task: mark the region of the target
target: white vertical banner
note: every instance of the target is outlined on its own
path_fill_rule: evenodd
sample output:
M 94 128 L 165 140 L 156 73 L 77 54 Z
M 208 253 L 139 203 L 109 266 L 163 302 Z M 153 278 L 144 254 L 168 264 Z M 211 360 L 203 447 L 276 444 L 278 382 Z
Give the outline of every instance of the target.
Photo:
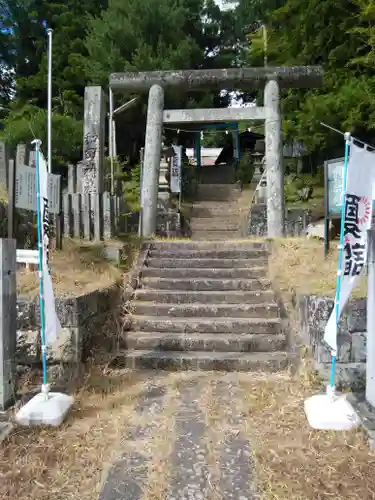
M 339 307 L 340 316 L 367 260 L 367 231 L 371 226 L 372 210 L 373 186 L 375 175 L 375 154 L 364 148 L 360 148 L 351 142 L 350 149 L 350 156 L 348 166 L 344 226 L 344 243 L 341 272 L 341 281 Z M 325 329 L 324 340 L 333 351 L 337 351 L 337 328 L 336 307 L 334 307 Z
M 39 182 L 41 225 L 42 248 L 43 258 L 42 263 L 44 302 L 45 324 L 45 338 L 46 344 L 51 344 L 57 339 L 61 329 L 60 323 L 56 313 L 54 296 L 52 282 L 48 267 L 49 257 L 49 237 L 50 231 L 48 206 L 49 208 L 48 191 L 48 177 L 47 164 L 43 154 L 39 151 L 39 165 L 36 167 L 39 168 Z
M 177 146 L 173 145 L 174 154 L 172 158 L 171 166 L 170 189 L 172 193 L 181 193 L 181 177 L 182 155 L 182 146 Z

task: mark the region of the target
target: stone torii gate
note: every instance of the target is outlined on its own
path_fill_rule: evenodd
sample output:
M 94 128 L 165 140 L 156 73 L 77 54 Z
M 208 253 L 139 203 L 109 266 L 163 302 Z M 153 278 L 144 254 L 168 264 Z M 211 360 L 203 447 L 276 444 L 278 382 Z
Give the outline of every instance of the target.
M 207 70 L 158 71 L 131 73 L 111 73 L 109 82 L 110 92 L 119 91 L 126 93 L 140 92 L 149 92 L 144 158 L 144 197 L 142 218 L 143 236 L 150 237 L 155 233 L 156 223 L 158 180 L 161 151 L 161 141 L 163 124 L 203 123 L 248 120 L 265 120 L 266 165 L 267 173 L 267 213 L 268 237 L 283 237 L 284 229 L 284 183 L 280 102 L 280 88 L 312 88 L 321 86 L 323 82 L 323 69 L 317 66 L 305 66 L 301 67 L 268 67 Z M 264 107 L 201 109 L 164 110 L 164 91 L 170 87 L 179 87 L 188 91 L 198 91 L 204 88 L 217 89 L 264 89 Z

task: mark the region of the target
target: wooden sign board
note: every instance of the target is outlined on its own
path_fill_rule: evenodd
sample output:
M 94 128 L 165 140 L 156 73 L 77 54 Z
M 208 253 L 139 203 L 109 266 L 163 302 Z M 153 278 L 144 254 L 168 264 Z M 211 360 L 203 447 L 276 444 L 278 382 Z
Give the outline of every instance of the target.
M 37 208 L 36 177 L 36 168 L 20 165 L 16 168 L 15 189 L 15 207 L 18 208 L 36 212 Z M 58 214 L 60 211 L 60 175 L 48 174 L 48 183 L 49 213 Z

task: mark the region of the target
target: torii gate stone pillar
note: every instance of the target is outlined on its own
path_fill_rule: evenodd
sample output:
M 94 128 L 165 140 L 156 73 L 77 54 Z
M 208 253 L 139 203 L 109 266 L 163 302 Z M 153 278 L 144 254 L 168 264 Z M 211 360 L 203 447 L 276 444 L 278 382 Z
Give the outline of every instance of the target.
M 277 67 L 237 68 L 209 70 L 155 71 L 148 72 L 111 74 L 109 83 L 112 90 L 128 93 L 149 91 L 149 104 L 147 118 L 144 165 L 144 181 L 142 223 L 142 236 L 149 237 L 155 234 L 156 224 L 158 182 L 160 162 L 162 129 L 163 123 L 178 125 L 200 123 L 233 122 L 244 120 L 265 120 L 267 185 L 268 196 L 267 209 L 268 237 L 274 238 L 284 236 L 284 182 L 280 104 L 280 88 L 312 88 L 321 86 L 323 82 L 323 69 L 317 66 L 304 66 L 302 67 Z M 164 110 L 164 91 L 165 87 L 180 87 L 189 92 L 205 88 L 221 90 L 240 89 L 264 89 L 264 107 L 181 110 Z
M 142 214 L 142 234 L 148 237 L 156 233 L 156 220 L 160 162 L 161 158 L 161 148 L 163 121 L 164 101 L 164 89 L 160 85 L 156 84 L 150 87 L 148 105 L 146 133 L 144 155 L 142 197 L 143 201 Z
M 284 175 L 282 149 L 281 117 L 280 112 L 280 94 L 278 81 L 272 77 L 265 83 L 264 102 L 266 111 L 265 126 L 265 152 L 267 183 L 267 221 L 268 237 L 282 237 L 284 234 L 284 216 L 285 212 L 284 203 Z

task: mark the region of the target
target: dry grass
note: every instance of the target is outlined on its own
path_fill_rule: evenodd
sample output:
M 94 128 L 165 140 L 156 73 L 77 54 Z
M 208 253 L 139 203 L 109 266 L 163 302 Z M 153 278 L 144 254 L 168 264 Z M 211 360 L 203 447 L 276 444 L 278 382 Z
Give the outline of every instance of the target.
M 164 500 L 176 469 L 171 459 L 176 438 L 175 419 L 179 404 L 178 384 L 189 379 L 199 386 L 198 391 L 201 395 L 197 402 L 204 416 L 207 432 L 205 439 L 212 491 L 208 500 L 221 500 L 219 459 L 225 437 L 234 430 L 229 418 L 235 417 L 235 431 L 248 438 L 253 449 L 255 472 L 255 488 L 264 500 L 375 500 L 375 457 L 369 448 L 362 432 L 330 432 L 314 431 L 309 428 L 303 410 L 303 399 L 319 391 L 309 369 L 294 378 L 287 372 L 270 375 L 259 373 L 203 374 L 191 372 L 154 374 L 148 372 L 112 371 L 97 367 L 92 369 L 82 389 L 76 393 L 76 408 L 60 429 L 16 429 L 7 441 L 0 444 L 0 500 L 95 500 L 111 466 L 122 455 L 135 452 L 144 456 L 148 464 L 147 478 L 137 477 L 138 470 L 124 471 L 141 481 L 143 486 L 142 500 Z M 152 376 L 152 383 L 165 386 L 166 390 L 161 411 L 152 412 L 148 410 L 141 415 L 136 409 Z M 216 388 L 219 380 L 235 388 L 231 396 L 218 397 Z M 132 441 L 123 438 L 138 425 L 148 430 Z
M 301 374 L 292 377 L 287 371 L 272 375 L 259 373 L 245 374 L 211 374 L 202 391 L 201 406 L 207 425 L 207 434 L 206 441 L 208 448 L 210 473 L 214 483 L 218 484 L 221 474 L 218 466 L 221 448 L 225 445 L 225 437 L 233 432 L 237 432 L 237 424 L 231 424 L 227 416 L 232 414 L 239 423 L 239 432 L 249 440 L 252 448 L 255 472 L 252 482 L 254 490 L 259 493 L 262 500 L 375 500 L 375 454 L 370 450 L 365 434 L 360 430 L 344 432 L 315 431 L 309 427 L 304 412 L 303 403 L 306 398 L 320 391 L 319 381 L 312 375 L 312 371 L 308 367 L 302 369 Z M 216 397 L 214 388 L 220 378 L 238 388 L 235 395 L 224 400 Z M 223 499 L 221 492 L 215 489 L 210 500 Z
M 375 498 L 375 476 L 373 472 L 375 465 L 375 457 L 369 448 L 364 435 L 361 430 L 345 432 L 314 431 L 308 426 L 303 408 L 303 400 L 317 391 L 310 380 L 294 378 L 282 374 L 274 378 L 248 381 L 242 377 L 240 383 L 245 395 L 243 404 L 246 414 L 247 434 L 253 446 L 257 477 L 257 485 L 261 492 L 263 500 L 371 500 Z
M 144 456 L 149 466 L 146 483 L 141 485 L 143 490 L 142 500 L 154 500 L 164 498 L 164 492 L 169 483 L 169 460 L 175 438 L 174 429 L 174 414 L 176 409 L 177 393 L 174 387 L 175 381 L 173 377 L 168 381 L 166 372 L 152 382 L 166 384 L 167 391 L 161 411 L 153 413 L 148 410 L 141 415 L 137 409 L 145 396 L 151 379 L 148 371 L 111 370 L 101 367 L 92 367 L 89 372 L 84 387 L 76 392 L 74 410 L 60 429 L 42 428 L 17 428 L 0 446 L 0 500 L 92 500 L 97 499 L 112 466 L 129 452 Z M 143 483 L 142 475 L 137 476 L 137 470 L 123 471 Z M 138 427 L 145 431 L 138 435 L 134 432 Z M 132 435 L 132 439 L 126 440 L 127 434 Z
M 32 500 L 36 499 L 45 500 L 91 500 L 97 497 L 100 489 L 103 469 L 106 463 L 112 463 L 114 450 L 129 428 L 134 424 L 136 404 L 145 387 L 147 375 L 141 372 L 111 372 L 95 367 L 90 373 L 83 388 L 77 392 L 74 410 L 64 425 L 60 429 L 34 428 L 18 428 L 10 435 L 9 439 L 0 445 L 0 499 Z
M 124 271 L 130 267 L 133 259 L 138 250 L 136 242 L 132 248 L 130 244 L 130 251 L 127 262 L 120 268 L 116 263 L 106 260 L 103 255 L 103 243 L 97 244 L 87 242 L 64 239 L 62 251 L 52 251 L 50 258 L 50 266 L 54 288 L 55 295 L 60 296 L 77 296 L 98 289 L 107 287 L 119 280 L 122 276 Z M 30 297 L 36 297 L 39 292 L 39 287 L 37 271 L 33 271 L 24 269 L 20 269 L 17 274 L 17 283 L 18 293 Z
M 324 258 L 323 242 L 314 239 L 300 238 L 286 238 L 274 241 L 273 248 L 272 257 L 269 262 L 269 266 L 271 278 L 282 292 L 296 292 L 302 294 L 314 294 L 334 297 L 336 286 L 336 278 L 338 257 L 337 244 L 331 243 L 330 253 L 326 261 Z M 362 276 L 353 292 L 353 297 L 362 297 L 366 295 L 367 280 Z
M 8 193 L 6 188 L 2 185 L 0 185 L 0 203 L 8 203 Z

